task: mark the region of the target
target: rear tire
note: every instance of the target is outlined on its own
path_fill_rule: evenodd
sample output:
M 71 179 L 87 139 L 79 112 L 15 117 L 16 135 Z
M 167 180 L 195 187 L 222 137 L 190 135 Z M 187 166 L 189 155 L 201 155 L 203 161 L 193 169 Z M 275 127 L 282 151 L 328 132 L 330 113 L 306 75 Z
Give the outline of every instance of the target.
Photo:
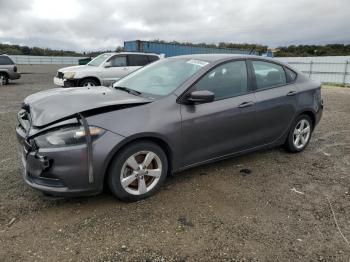
M 1 84 L 4 85 L 8 84 L 9 80 L 7 74 L 4 73 L 0 73 L 0 86 Z
M 303 151 L 307 146 L 311 138 L 312 133 L 313 129 L 313 126 L 311 118 L 307 115 L 306 114 L 302 114 L 296 118 L 291 127 L 286 141 L 285 146 L 287 150 L 288 151 L 292 153 L 298 153 Z
M 108 184 L 111 191 L 116 197 L 124 201 L 134 202 L 148 197 L 156 193 L 164 182 L 167 175 L 168 167 L 167 157 L 163 150 L 155 143 L 148 141 L 139 141 L 131 144 L 127 146 L 114 157 L 108 175 Z
M 101 84 L 98 81 L 92 78 L 85 78 L 87 79 L 83 79 L 79 82 L 79 86 L 83 87 L 90 86 L 98 86 Z

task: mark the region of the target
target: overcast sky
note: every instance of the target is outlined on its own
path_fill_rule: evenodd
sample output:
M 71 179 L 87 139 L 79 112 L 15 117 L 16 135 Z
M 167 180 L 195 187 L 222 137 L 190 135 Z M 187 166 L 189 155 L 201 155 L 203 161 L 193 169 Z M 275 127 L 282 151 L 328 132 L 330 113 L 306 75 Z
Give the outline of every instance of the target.
M 282 45 L 299 44 L 350 43 L 350 0 L 215 0 L 0 0 L 0 42 L 78 51 L 112 49 L 119 45 L 123 45 L 123 41 L 140 39 L 145 40 L 159 39 L 169 41 L 173 40 L 180 41 L 216 43 L 224 41 L 239 43 L 243 42 L 264 44 L 274 47 Z

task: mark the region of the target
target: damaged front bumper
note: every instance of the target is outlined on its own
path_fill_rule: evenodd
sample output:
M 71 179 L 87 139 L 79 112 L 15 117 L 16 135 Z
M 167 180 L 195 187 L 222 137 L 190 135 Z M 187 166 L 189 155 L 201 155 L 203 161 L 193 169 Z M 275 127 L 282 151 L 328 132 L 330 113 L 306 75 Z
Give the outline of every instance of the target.
M 70 79 L 58 78 L 56 75 L 53 80 L 54 84 L 61 87 L 76 87 L 78 83 L 79 80 L 77 79 Z
M 92 195 L 100 193 L 103 189 L 104 176 L 108 165 L 107 159 L 110 159 L 109 155 L 113 152 L 114 147 L 120 143 L 124 137 L 118 135 L 108 131 L 92 143 L 93 152 L 92 150 L 93 157 L 91 165 L 93 169 L 94 178 L 93 181 L 89 180 L 89 161 L 87 145 L 85 144 L 64 147 L 52 148 L 38 148 L 34 145 L 33 140 L 27 141 L 25 131 L 20 125 L 16 129 L 17 138 L 20 144 L 22 157 L 22 162 L 24 170 L 23 175 L 25 182 L 33 188 L 54 196 L 71 196 Z

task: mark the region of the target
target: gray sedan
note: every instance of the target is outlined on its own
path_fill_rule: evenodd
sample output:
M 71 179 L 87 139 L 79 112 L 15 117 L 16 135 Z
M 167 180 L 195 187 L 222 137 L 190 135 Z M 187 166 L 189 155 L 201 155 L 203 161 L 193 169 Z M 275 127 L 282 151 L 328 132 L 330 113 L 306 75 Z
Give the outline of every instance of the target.
M 98 194 L 107 185 L 115 196 L 123 200 L 136 201 L 154 194 L 160 187 L 168 174 L 196 166 L 270 147 L 284 145 L 287 150 L 294 153 L 303 151 L 309 142 L 313 131 L 321 117 L 323 108 L 319 83 L 312 82 L 309 78 L 280 62 L 262 57 L 225 55 L 191 55 L 170 58 L 158 61 L 132 73 L 115 83 L 114 87 L 92 87 L 57 89 L 37 93 L 26 98 L 18 115 L 19 124 L 16 130 L 17 136 L 23 148 L 22 160 L 24 168 L 24 179 L 32 187 L 48 194 L 65 196 Z

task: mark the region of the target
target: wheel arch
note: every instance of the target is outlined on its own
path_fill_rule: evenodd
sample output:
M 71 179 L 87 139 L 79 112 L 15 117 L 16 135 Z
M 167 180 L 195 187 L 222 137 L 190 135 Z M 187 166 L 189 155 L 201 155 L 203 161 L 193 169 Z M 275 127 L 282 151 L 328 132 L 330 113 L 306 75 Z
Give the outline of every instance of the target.
M 92 79 L 98 82 L 99 85 L 103 84 L 102 83 L 100 79 L 98 77 L 94 76 L 87 76 L 80 78 L 78 81 L 78 85 L 80 85 L 82 81 L 83 81 L 87 79 Z
M 312 129 L 316 128 L 315 127 L 316 119 L 316 114 L 311 110 L 306 110 L 301 112 L 297 115 L 296 119 L 298 116 L 299 118 L 299 116 L 304 114 L 310 117 L 312 122 Z
M 6 71 L 0 71 L 0 74 L 3 74 L 7 76 L 8 79 L 9 77 L 9 73 Z

